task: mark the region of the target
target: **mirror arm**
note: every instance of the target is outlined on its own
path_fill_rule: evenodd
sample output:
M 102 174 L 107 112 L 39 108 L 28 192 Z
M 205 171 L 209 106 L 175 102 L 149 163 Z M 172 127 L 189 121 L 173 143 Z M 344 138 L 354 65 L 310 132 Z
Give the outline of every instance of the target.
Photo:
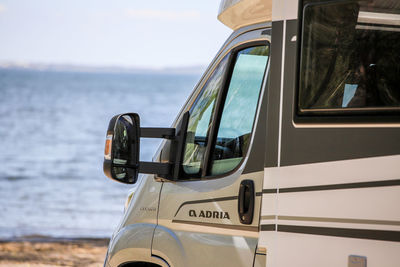
M 171 139 L 175 139 L 175 128 L 163 128 L 145 127 L 141 127 L 140 130 L 140 137 L 147 138 L 158 138 Z
M 168 163 L 150 162 L 144 162 L 140 161 L 139 164 L 139 173 L 154 174 L 156 174 L 162 176 L 166 176 L 171 174 L 171 172 L 172 164 Z

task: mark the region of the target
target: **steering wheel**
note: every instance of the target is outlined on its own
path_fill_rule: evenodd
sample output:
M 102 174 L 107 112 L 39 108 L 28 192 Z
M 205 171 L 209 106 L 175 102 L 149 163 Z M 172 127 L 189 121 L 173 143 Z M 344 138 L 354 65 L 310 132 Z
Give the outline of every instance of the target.
M 224 135 L 233 136 L 237 136 L 235 137 L 226 137 L 228 138 L 221 137 L 220 140 L 225 142 L 218 142 L 218 136 L 217 138 L 214 153 L 214 157 L 218 159 L 227 158 L 231 158 L 235 157 L 235 154 L 242 154 L 243 139 L 243 135 L 241 133 L 238 129 L 226 128 L 220 128 L 219 131 L 220 132 L 224 133 Z

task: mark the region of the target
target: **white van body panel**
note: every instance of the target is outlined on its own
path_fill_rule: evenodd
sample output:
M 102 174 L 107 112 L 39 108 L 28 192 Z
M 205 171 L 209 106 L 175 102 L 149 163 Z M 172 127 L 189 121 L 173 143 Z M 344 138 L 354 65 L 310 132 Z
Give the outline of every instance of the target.
M 221 200 L 224 196 L 237 196 L 241 180 L 250 178 L 256 183 L 255 188 L 261 188 L 263 173 L 253 173 L 249 175 L 240 175 L 240 170 L 238 173 L 225 178 L 215 180 L 174 183 L 165 183 L 162 189 L 160 201 L 159 224 L 156 229 L 153 242 L 152 253 L 161 257 L 168 257 L 167 261 L 173 266 L 206 266 L 211 263 L 217 266 L 252 266 L 248 264 L 253 261 L 254 255 L 258 240 L 258 228 L 259 210 L 255 211 L 253 223 L 249 225 L 241 225 L 237 216 L 237 199 Z M 219 211 L 229 213 L 229 219 L 202 218 L 198 216 L 201 211 Z M 262 197 L 256 197 L 255 207 L 260 207 Z M 196 211 L 197 217 L 190 216 L 190 211 Z M 206 199 L 210 202 L 189 203 Z M 217 249 L 218 257 L 214 254 Z M 214 255 L 212 258 L 205 255 Z
M 279 226 L 274 231 L 261 231 L 259 242 L 259 246 L 267 248 L 267 266 L 288 266 L 296 262 L 296 266 L 347 266 L 348 256 L 353 255 L 367 256 L 368 266 L 398 266 L 400 259 L 400 243 L 384 240 L 364 239 L 350 236 L 344 237 L 339 235 L 350 235 L 352 233 L 336 231 L 344 228 L 354 232 L 366 230 L 387 231 L 400 231 L 400 209 L 393 203 L 400 203 L 399 186 L 368 186 L 368 183 L 396 180 L 400 175 L 400 156 L 391 156 L 318 163 L 265 169 L 263 201 L 261 215 L 261 226 L 275 224 Z M 306 227 L 304 231 L 311 229 L 315 233 L 298 233 L 288 232 L 296 229 L 287 229 L 287 226 Z M 285 228 L 280 232 L 280 225 Z M 277 193 L 269 193 L 275 189 Z M 287 257 L 289 252 L 292 257 Z
M 298 9 L 299 1 L 297 0 L 272 0 L 272 21 L 290 20 L 297 19 L 298 15 Z
M 109 245 L 107 260 L 111 266 L 118 266 L 128 260 L 126 259 L 134 259 L 138 261 L 150 262 L 159 261 L 158 259 L 154 259 L 151 254 L 151 246 L 152 238 L 157 222 L 157 213 L 159 194 L 162 184 L 155 181 L 154 179 L 154 175 L 143 175 L 139 180 L 136 189 L 120 223 L 114 233 Z

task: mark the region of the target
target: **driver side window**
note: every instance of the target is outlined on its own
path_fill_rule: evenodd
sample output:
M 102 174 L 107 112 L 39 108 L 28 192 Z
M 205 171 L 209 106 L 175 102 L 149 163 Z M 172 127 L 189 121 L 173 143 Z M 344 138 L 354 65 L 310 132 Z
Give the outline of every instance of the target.
M 208 133 L 212 124 L 212 119 L 218 94 L 222 86 L 224 74 L 226 71 L 228 60 L 228 54 L 220 63 L 203 88 L 195 103 L 190 112 L 190 116 L 188 124 L 183 163 L 183 169 L 186 174 L 200 176 L 204 161 L 205 153 L 208 142 Z
M 183 169 L 187 176 L 192 177 L 214 176 L 223 174 L 234 170 L 240 163 L 248 151 L 260 93 L 269 56 L 269 45 L 260 45 L 245 48 L 225 57 L 221 62 L 207 82 L 191 109 L 186 140 L 183 163 Z M 228 62 L 232 62 L 233 68 L 228 68 Z
M 236 168 L 242 160 L 248 150 L 250 143 L 250 139 L 255 117 L 259 97 L 266 67 L 267 63 L 269 50 L 267 46 L 258 46 L 242 50 L 237 54 L 221 117 L 215 143 L 211 157 L 212 161 L 210 175 L 217 175 L 226 173 Z

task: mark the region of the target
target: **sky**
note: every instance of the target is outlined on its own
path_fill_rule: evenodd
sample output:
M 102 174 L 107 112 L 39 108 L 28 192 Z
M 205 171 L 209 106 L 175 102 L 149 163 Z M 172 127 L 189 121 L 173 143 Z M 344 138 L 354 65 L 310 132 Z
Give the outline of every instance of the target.
M 227 27 L 217 20 L 217 16 L 220 0 L 187 1 L 177 0 L 149 0 L 145 1 L 131 0 L 0 0 L 0 63 L 16 63 L 65 64 L 99 66 L 114 66 L 156 68 L 207 65 L 232 31 Z

